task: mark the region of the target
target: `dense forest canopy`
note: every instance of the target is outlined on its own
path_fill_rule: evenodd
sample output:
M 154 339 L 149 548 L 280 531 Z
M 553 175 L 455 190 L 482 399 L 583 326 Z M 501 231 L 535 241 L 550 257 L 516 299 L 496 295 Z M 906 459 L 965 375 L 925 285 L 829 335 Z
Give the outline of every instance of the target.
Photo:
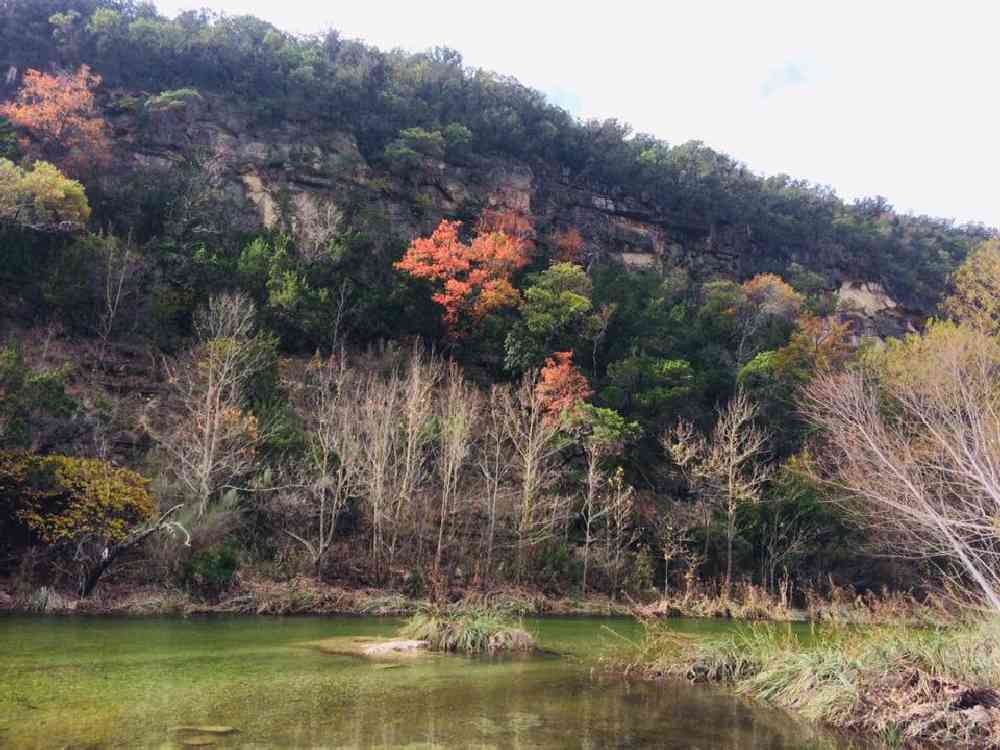
M 449 156 L 461 158 L 461 153 L 496 154 L 530 163 L 556 163 L 576 180 L 603 185 L 608 191 L 643 197 L 664 221 L 705 231 L 717 225 L 742 227 L 767 256 L 782 258 L 805 246 L 841 256 L 840 264 L 881 283 L 899 299 L 925 305 L 937 298 L 946 276 L 988 231 L 978 226 L 957 227 L 945 220 L 896 214 L 883 197 L 846 204 L 829 189 L 781 175 L 764 179 L 734 159 L 696 142 L 672 145 L 615 120 L 580 122 L 533 90 L 508 77 L 464 66 L 460 53 L 445 48 L 414 54 L 398 50 L 385 52 L 333 32 L 312 36 L 293 36 L 251 16 L 230 17 L 205 11 L 188 11 L 171 20 L 160 16 L 151 4 L 121 0 L 7 0 L 0 16 L 0 65 L 6 70 L 73 68 L 89 63 L 104 79 L 105 87 L 156 92 L 192 88 L 221 93 L 241 102 L 262 119 L 313 119 L 354 133 L 367 159 L 447 148 Z

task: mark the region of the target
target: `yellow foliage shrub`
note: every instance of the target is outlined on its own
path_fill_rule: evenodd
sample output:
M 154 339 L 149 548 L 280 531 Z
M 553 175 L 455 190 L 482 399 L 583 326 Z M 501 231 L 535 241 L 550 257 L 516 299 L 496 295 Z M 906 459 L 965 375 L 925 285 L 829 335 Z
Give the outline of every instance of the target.
M 124 541 L 134 527 L 148 520 L 157 507 L 147 488 L 148 481 L 134 471 L 117 467 L 103 460 L 52 455 L 44 456 L 21 452 L 0 452 L 0 521 L 21 527 L 37 540 L 50 545 L 99 539 L 108 545 Z

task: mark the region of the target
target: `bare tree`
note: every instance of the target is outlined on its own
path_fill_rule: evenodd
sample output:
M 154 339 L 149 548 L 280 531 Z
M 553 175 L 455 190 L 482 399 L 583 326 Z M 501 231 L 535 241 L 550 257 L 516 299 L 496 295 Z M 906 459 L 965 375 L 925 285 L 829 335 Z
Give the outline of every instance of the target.
M 103 359 L 116 324 L 122 305 L 138 289 L 138 277 L 142 268 L 141 260 L 133 251 L 130 242 L 120 243 L 116 238 L 107 237 L 103 243 L 104 259 L 101 275 L 101 291 L 97 321 L 97 332 L 101 343 L 98 357 Z
M 586 477 L 582 513 L 584 524 L 584 560 L 581 589 L 586 594 L 587 587 L 591 546 L 596 537 L 597 525 L 609 514 L 610 506 L 600 501 L 605 496 L 602 491 L 607 481 L 607 477 L 601 466 L 607 452 L 607 447 L 599 440 L 584 440 L 584 453 L 586 461 Z
M 491 574 L 498 520 L 502 507 L 511 495 L 510 482 L 514 467 L 514 449 L 506 426 L 504 405 L 510 400 L 509 387 L 493 385 L 485 401 L 480 426 L 480 438 L 477 444 L 477 463 L 482 481 L 480 494 L 487 519 L 487 526 L 485 538 L 486 552 L 484 569 L 487 575 Z
M 582 579 L 582 590 L 586 593 L 587 586 L 591 544 L 595 541 L 598 525 L 610 517 L 613 508 L 607 501 L 615 495 L 602 491 L 608 480 L 605 464 L 608 458 L 620 452 L 625 442 L 639 430 L 635 423 L 628 423 L 612 410 L 583 405 L 576 410 L 573 420 L 574 430 L 583 448 L 586 466 L 582 512 L 584 524 L 584 563 Z
M 669 597 L 671 564 L 690 558 L 691 533 L 698 523 L 698 516 L 703 512 L 695 504 L 681 504 L 673 500 L 657 519 L 656 528 L 660 551 L 664 566 L 663 593 L 664 597 Z
M 294 492 L 295 505 L 305 510 L 305 523 L 298 529 L 282 528 L 286 534 L 303 545 L 317 571 L 333 542 L 338 518 L 352 495 L 356 494 L 361 485 L 363 448 L 357 422 L 356 375 L 347 367 L 343 357 L 335 355 L 326 360 L 316 357 L 309 363 L 302 379 L 291 384 L 305 426 L 307 447 L 305 460 L 299 470 L 301 480 L 290 483 L 302 489 Z
M 331 200 L 324 200 L 318 196 L 303 192 L 296 194 L 293 200 L 295 212 L 294 221 L 295 231 L 299 241 L 300 252 L 305 259 L 311 262 L 319 260 L 330 249 L 330 243 L 337 237 L 344 214 Z
M 996 385 L 1000 378 L 1000 346 L 984 334 L 942 329 L 943 334 L 933 346 L 915 351 L 898 376 L 877 378 L 861 371 L 822 375 L 806 391 L 803 408 L 810 421 L 822 431 L 822 450 L 816 454 L 817 477 L 839 490 L 852 508 L 880 533 L 883 542 L 899 556 L 948 561 L 995 612 L 1000 610 L 1000 459 L 1000 407 Z
M 358 393 L 358 421 L 362 438 L 362 481 L 371 511 L 373 560 L 385 562 L 391 568 L 405 531 L 415 532 L 419 557 L 424 514 L 416 514 L 417 505 L 426 492 L 430 468 L 430 445 L 434 436 L 431 426 L 434 416 L 433 392 L 440 379 L 441 364 L 415 346 L 404 375 L 394 368 L 387 377 L 377 373 L 370 374 Z
M 430 512 L 418 512 L 419 504 L 429 502 L 427 485 L 431 474 L 431 449 L 434 437 L 433 424 L 435 413 L 434 393 L 441 381 L 442 369 L 440 361 L 423 351 L 419 344 L 415 344 L 404 376 L 400 382 L 400 452 L 396 465 L 397 472 L 393 478 L 393 492 L 390 498 L 390 530 L 388 560 L 391 566 L 404 531 L 416 531 L 418 549 L 417 554 L 421 560 L 423 555 L 424 522 L 430 518 Z
M 392 486 L 391 478 L 394 474 L 398 447 L 397 423 L 399 412 L 399 396 L 398 373 L 394 371 L 387 380 L 374 373 L 370 373 L 358 391 L 358 410 L 357 417 L 362 437 L 363 485 L 370 512 L 372 527 L 372 540 L 371 555 L 373 561 L 378 561 L 385 545 L 387 508 L 391 500 Z
M 634 488 L 625 482 L 623 469 L 618 468 L 608 481 L 606 498 L 604 504 L 607 511 L 603 539 L 605 551 L 605 564 L 611 586 L 612 597 L 616 597 L 626 566 L 628 550 L 638 537 L 638 531 L 635 526 Z
M 246 384 L 264 365 L 264 357 L 254 335 L 254 303 L 242 293 L 214 296 L 197 317 L 195 327 L 200 342 L 189 355 L 174 362 L 165 362 L 171 397 L 167 403 L 156 401 L 150 404 L 141 417 L 142 425 L 170 459 L 168 468 L 194 501 L 198 518 L 204 516 L 211 502 L 222 491 L 249 474 L 256 464 L 256 449 L 260 436 L 256 417 L 244 411 L 242 403 Z
M 721 410 L 710 440 L 698 434 L 691 423 L 681 420 L 676 427 L 664 436 L 663 445 L 676 464 L 684 470 L 695 488 L 713 506 L 721 509 L 726 514 L 727 566 L 725 585 L 727 593 L 732 589 L 733 544 L 735 539 L 737 514 L 741 504 L 759 502 L 761 491 L 770 474 L 770 468 L 763 463 L 769 434 L 753 425 L 758 410 L 754 402 L 739 389 L 727 406 Z
M 763 522 L 762 533 L 761 570 L 761 581 L 772 594 L 778 592 L 778 572 L 784 569 L 786 580 L 788 576 L 788 566 L 812 549 L 819 535 L 819 531 L 809 520 L 801 502 L 803 489 L 785 481 L 781 490 L 784 500 L 783 506 L 778 508 Z M 772 507 L 779 501 L 771 500 Z
M 458 506 L 460 485 L 463 474 L 469 464 L 473 445 L 473 432 L 479 411 L 480 399 L 478 393 L 466 383 L 459 368 L 453 361 L 447 366 L 439 408 L 439 421 L 436 462 L 439 486 L 439 526 L 434 568 L 436 575 L 440 568 L 447 528 L 453 515 L 462 512 Z
M 551 537 L 565 515 L 566 500 L 549 493 L 556 479 L 555 461 L 563 446 L 560 421 L 550 418 L 543 399 L 537 390 L 538 372 L 528 372 L 515 389 L 504 392 L 503 404 L 505 428 L 514 451 L 514 473 L 516 488 L 514 515 L 514 528 L 517 541 L 517 575 L 521 574 L 528 550 L 533 546 Z

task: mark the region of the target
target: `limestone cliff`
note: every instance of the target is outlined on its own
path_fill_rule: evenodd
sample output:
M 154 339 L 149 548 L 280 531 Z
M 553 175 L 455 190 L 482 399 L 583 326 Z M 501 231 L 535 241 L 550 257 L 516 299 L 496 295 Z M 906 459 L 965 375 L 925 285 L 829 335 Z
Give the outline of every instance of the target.
M 575 226 L 584 237 L 586 258 L 615 259 L 631 267 L 657 269 L 679 264 L 701 279 L 718 274 L 741 279 L 764 270 L 781 273 L 793 262 L 823 273 L 832 289 L 851 290 L 876 281 L 856 278 L 856 271 L 838 265 L 838 254 L 819 247 L 783 248 L 780 253 L 758 245 L 750 227 L 686 222 L 642 198 L 574 179 L 556 163 L 523 163 L 508 159 L 469 154 L 448 159 L 425 156 L 403 168 L 364 158 L 354 135 L 316 120 L 286 120 L 267 124 L 223 98 L 192 91 L 153 96 L 117 91 L 110 96 L 106 110 L 115 132 L 121 170 L 171 169 L 195 162 L 218 199 L 227 201 L 226 224 L 231 231 L 249 233 L 265 228 L 278 228 L 296 235 L 301 247 L 316 243 L 336 227 L 345 207 L 362 205 L 382 212 L 396 234 L 405 239 L 430 232 L 443 216 L 474 221 L 485 208 L 508 209 L 532 215 L 541 235 Z M 861 326 L 883 334 L 910 326 L 896 303 L 888 298 L 877 310 L 851 311 L 868 321 Z

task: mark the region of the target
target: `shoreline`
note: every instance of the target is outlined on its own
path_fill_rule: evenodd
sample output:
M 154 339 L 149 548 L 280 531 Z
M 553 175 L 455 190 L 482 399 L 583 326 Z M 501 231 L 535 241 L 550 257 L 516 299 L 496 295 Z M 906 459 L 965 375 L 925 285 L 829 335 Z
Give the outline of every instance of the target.
M 215 598 L 198 597 L 182 589 L 154 586 L 107 585 L 94 596 L 82 599 L 68 592 L 46 587 L 34 590 L 30 596 L 18 598 L 0 586 L 0 614 L 63 616 L 133 617 L 175 615 L 295 616 L 406 617 L 433 603 L 429 597 L 409 597 L 392 589 L 335 587 L 304 577 L 281 582 L 251 577 Z M 489 607 L 513 616 L 634 616 L 634 606 L 626 602 L 614 602 L 603 596 L 580 598 L 547 595 L 540 591 L 524 588 L 501 587 L 493 590 L 465 589 L 454 592 L 450 602 Z
M 611 661 L 607 673 L 621 679 L 660 683 L 670 680 L 712 686 L 760 705 L 786 710 L 793 716 L 848 735 L 894 747 L 937 748 L 1000 748 L 1000 673 L 997 669 L 997 622 L 989 619 L 971 620 L 929 630 L 898 623 L 860 628 L 833 625 L 816 627 L 812 639 L 802 640 L 767 624 L 719 638 L 695 638 L 671 631 L 668 622 L 645 619 L 646 632 L 631 659 Z
M 307 576 L 278 581 L 250 573 L 242 576 L 233 586 L 213 597 L 199 596 L 182 588 L 157 585 L 136 585 L 127 581 L 107 583 L 91 597 L 83 599 L 68 591 L 46 586 L 18 591 L 9 582 L 0 581 L 0 613 L 36 615 L 143 616 L 181 615 L 364 616 L 408 616 L 430 605 L 443 602 L 488 608 L 509 616 L 630 617 L 640 620 L 663 621 L 679 618 L 754 622 L 869 625 L 894 624 L 921 628 L 953 625 L 957 619 L 939 600 L 927 599 L 921 602 L 907 593 L 858 595 L 835 589 L 827 599 L 810 595 L 804 607 L 793 607 L 750 586 L 736 589 L 731 597 L 705 590 L 668 597 L 652 594 L 639 602 L 627 596 L 616 601 L 603 594 L 574 595 L 548 593 L 532 587 L 500 586 L 491 589 L 454 587 L 443 600 L 411 596 L 389 588 L 332 585 Z

